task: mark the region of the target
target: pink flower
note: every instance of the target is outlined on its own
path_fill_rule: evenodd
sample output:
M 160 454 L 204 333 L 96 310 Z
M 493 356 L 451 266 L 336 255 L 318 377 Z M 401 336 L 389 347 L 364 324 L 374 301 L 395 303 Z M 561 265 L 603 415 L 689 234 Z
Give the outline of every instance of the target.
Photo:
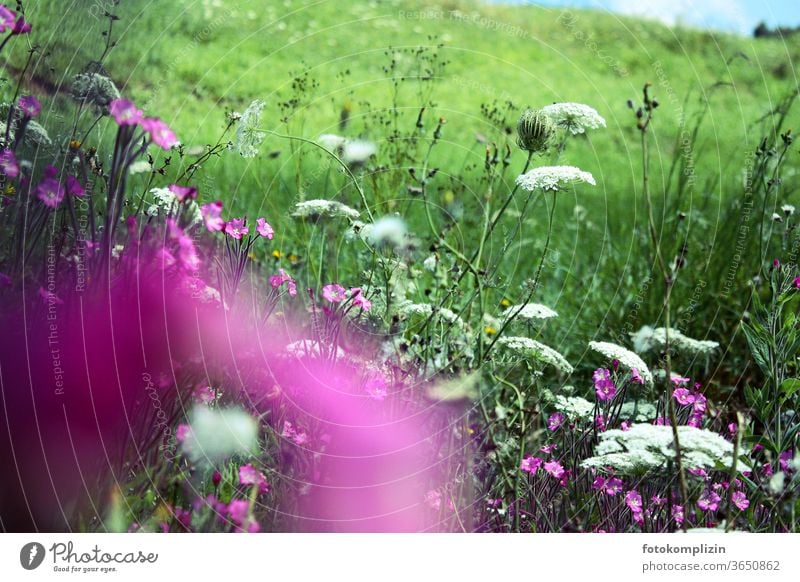
M 270 276 L 269 280 L 270 286 L 274 289 L 281 287 L 283 284 L 287 284 L 287 289 L 290 296 L 295 296 L 297 292 L 296 283 L 293 278 L 286 273 L 281 267 L 278 274 Z
M 800 289 L 800 276 L 794 278 L 794 285 L 796 289 Z
M 600 368 L 593 373 L 593 378 L 597 399 L 604 402 L 612 399 L 616 395 L 617 389 L 611 377 L 611 373 L 608 369 Z
M 30 32 L 32 28 L 30 24 L 24 20 L 24 16 L 19 16 L 14 25 L 11 32 L 12 35 L 17 35 L 26 34 Z
M 716 493 L 707 489 L 701 494 L 696 505 L 703 511 L 717 511 L 721 497 Z
M 739 510 L 744 511 L 749 507 L 750 503 L 744 492 L 738 491 L 733 493 L 732 498 L 733 503 Z
M 435 511 L 439 511 L 441 508 L 441 493 L 436 490 L 430 490 L 425 495 L 425 502 L 429 507 Z
M 9 28 L 13 28 L 15 21 L 15 13 L 4 5 L 0 5 L 0 33 L 4 32 Z
M 31 96 L 23 96 L 19 98 L 18 103 L 19 108 L 26 117 L 36 117 L 41 111 L 41 104 L 35 96 L 29 95 Z
M 274 231 L 271 225 L 263 218 L 257 218 L 257 227 L 256 229 L 259 235 L 270 240 L 274 237 Z
M 166 270 L 173 266 L 176 262 L 176 258 L 167 248 L 163 247 L 156 252 L 156 259 L 159 270 Z
M 673 505 L 672 510 L 672 517 L 675 522 L 679 526 L 683 525 L 684 520 L 684 513 L 683 506 L 679 505 Z
M 205 204 L 200 207 L 201 213 L 206 227 L 209 232 L 214 232 L 224 230 L 225 222 L 222 220 L 221 215 L 223 205 L 221 201 L 216 201 Z
M 622 492 L 623 486 L 622 480 L 616 477 L 611 477 L 606 480 L 605 485 L 605 493 L 610 496 L 615 496 Z
M 708 477 L 707 471 L 701 467 L 691 467 L 687 469 L 688 473 L 694 476 L 704 479 Z
M 694 397 L 694 401 L 693 410 L 695 414 L 701 415 L 706 409 L 707 402 L 707 398 L 703 395 L 695 392 Z
M 388 393 L 387 385 L 384 377 L 382 373 L 377 373 L 370 376 L 365 383 L 365 391 L 373 399 L 381 401 L 385 399 Z
M 225 223 L 224 228 L 224 232 L 233 238 L 238 240 L 242 238 L 243 236 L 248 234 L 249 230 L 246 226 L 246 219 L 235 218 Z
M 671 382 L 676 386 L 685 386 L 691 381 L 690 378 L 680 376 L 676 374 L 671 374 Z
M 264 475 L 250 464 L 246 464 L 239 468 L 239 479 L 240 485 L 247 486 L 257 486 L 260 494 L 266 494 L 269 490 L 269 486 Z
M 36 189 L 37 196 L 48 208 L 57 208 L 65 196 L 65 190 L 58 180 L 54 178 L 44 178 L 39 184 Z
M 196 187 L 187 186 L 183 186 L 172 184 L 168 188 L 175 196 L 179 202 L 183 202 L 188 199 L 193 200 L 197 198 L 198 192 Z
M 632 368 L 631 371 L 631 380 L 636 383 L 637 383 L 644 386 L 645 382 L 638 369 L 636 368 Z
M 360 307 L 364 311 L 370 311 L 372 304 L 363 294 L 362 289 L 357 287 L 350 289 L 350 293 L 353 300 L 353 305 Z
M 528 455 L 523 458 L 520 466 L 520 470 L 531 474 L 535 474 L 543 463 L 543 459 L 529 455 Z
M 281 435 L 283 437 L 292 440 L 295 444 L 299 445 L 303 445 L 308 441 L 308 437 L 305 431 L 295 429 L 291 422 L 287 421 L 284 421 L 283 429 Z
M 556 443 L 552 443 L 547 445 L 543 446 L 539 449 L 540 451 L 546 454 L 549 454 L 557 448 L 557 444 Z
M 217 470 L 215 470 L 212 475 L 212 483 L 214 487 L 218 487 L 222 480 L 222 476 L 220 472 Z
M 151 141 L 163 149 L 168 150 L 178 143 L 176 135 L 168 125 L 158 118 L 146 118 L 141 121 L 141 126 L 150 136 Z
M 642 498 L 638 491 L 634 490 L 631 490 L 626 493 L 625 498 L 625 502 L 626 504 L 634 514 L 641 513 L 643 510 L 643 505 Z
M 177 426 L 175 433 L 175 437 L 178 442 L 183 443 L 187 439 L 191 432 L 190 426 L 186 424 L 181 424 Z
M 662 496 L 656 495 L 651 496 L 651 501 L 653 505 L 660 506 L 666 503 L 667 502 L 667 498 Z
M 0 153 L 0 170 L 6 177 L 14 178 L 19 175 L 19 166 L 15 155 L 13 151 L 9 149 L 3 149 Z
M 215 390 L 210 386 L 206 384 L 199 384 L 195 389 L 193 393 L 193 397 L 196 402 L 203 404 L 209 404 L 213 403 L 216 399 L 217 395 Z
M 631 425 L 631 421 L 622 421 L 620 425 L 620 430 L 625 431 L 631 430 L 630 429 Z
M 794 451 L 791 449 L 781 452 L 779 458 L 779 465 L 781 470 L 785 472 L 790 472 L 790 463 L 794 458 Z
M 247 525 L 249 521 L 249 501 L 245 500 L 232 500 L 227 507 L 227 512 L 228 516 L 235 525 L 242 527 Z
M 115 120 L 117 124 L 121 126 L 130 125 L 136 125 L 142 122 L 143 112 L 134 105 L 130 100 L 119 98 L 111 101 L 109 105 L 109 111 L 111 115 Z
M 560 412 L 555 412 L 549 416 L 548 421 L 548 428 L 550 431 L 554 431 L 558 430 L 564 422 L 565 418 L 564 414 Z
M 66 181 L 66 188 L 69 195 L 77 197 L 81 197 L 85 195 L 85 190 L 78 180 L 73 176 L 67 176 Z
M 596 490 L 599 490 L 604 489 L 605 483 L 605 478 L 601 476 L 597 476 L 593 482 L 592 484 L 592 488 Z
M 676 388 L 673 392 L 673 396 L 678 403 L 682 405 L 689 405 L 694 404 L 695 400 L 695 395 L 691 393 L 689 389 L 683 388 Z
M 563 467 L 558 461 L 552 460 L 544 463 L 543 467 L 545 471 L 553 477 L 557 479 L 561 479 L 565 475 L 565 471 Z
M 595 418 L 595 427 L 598 432 L 605 432 L 607 427 L 606 426 L 605 418 L 603 414 L 598 414 Z
M 780 260 L 777 258 L 776 257 L 773 261 L 773 267 L 776 269 L 780 269 L 781 265 Z
M 322 292 L 323 298 L 332 303 L 338 303 L 346 299 L 345 290 L 341 285 L 333 283 L 335 284 L 329 284 L 323 287 Z

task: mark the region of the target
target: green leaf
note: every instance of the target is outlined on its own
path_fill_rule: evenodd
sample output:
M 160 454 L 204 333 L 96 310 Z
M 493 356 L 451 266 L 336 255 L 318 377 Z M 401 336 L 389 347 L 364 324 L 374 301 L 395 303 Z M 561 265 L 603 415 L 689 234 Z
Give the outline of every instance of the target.
M 796 392 L 800 390 L 800 379 L 796 378 L 790 378 L 783 381 L 780 386 L 780 390 L 786 397 L 790 397 L 792 395 Z

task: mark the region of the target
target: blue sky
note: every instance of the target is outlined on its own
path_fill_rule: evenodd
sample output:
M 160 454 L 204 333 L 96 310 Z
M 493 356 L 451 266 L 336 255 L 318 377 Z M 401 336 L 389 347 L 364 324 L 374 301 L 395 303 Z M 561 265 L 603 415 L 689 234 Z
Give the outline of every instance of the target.
M 550 6 L 591 7 L 618 13 L 653 18 L 671 25 L 679 23 L 696 27 L 724 30 L 749 35 L 759 22 L 764 21 L 770 25 L 795 26 L 800 25 L 800 0 L 534 0 L 492 0 L 524 4 L 536 4 Z

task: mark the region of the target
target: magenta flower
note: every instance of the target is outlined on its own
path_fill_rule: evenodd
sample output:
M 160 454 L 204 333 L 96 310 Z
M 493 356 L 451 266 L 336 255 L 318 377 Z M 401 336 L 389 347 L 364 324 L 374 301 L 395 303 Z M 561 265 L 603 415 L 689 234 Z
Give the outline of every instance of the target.
M 346 290 L 341 285 L 333 283 L 335 284 L 329 284 L 323 287 L 322 292 L 322 296 L 328 301 L 332 303 L 337 303 L 341 302 L 346 299 Z
M 370 311 L 372 304 L 364 295 L 361 288 L 356 287 L 350 289 L 350 293 L 352 298 L 353 304 L 355 306 L 361 307 L 362 311 Z
M 67 176 L 66 182 L 66 186 L 67 192 L 70 196 L 80 197 L 84 196 L 86 191 L 77 179 L 73 176 Z
M 257 218 L 257 225 L 256 229 L 259 235 L 270 240 L 274 237 L 274 231 L 271 225 L 263 218 Z
M 247 486 L 257 486 L 260 494 L 266 494 L 269 490 L 269 486 L 264 475 L 250 464 L 246 464 L 239 468 L 239 479 L 240 485 Z
M 715 511 L 718 509 L 721 498 L 716 492 L 706 489 L 701 495 L 697 502 L 697 506 L 704 511 Z
M 214 232 L 223 230 L 225 226 L 225 222 L 222 220 L 221 215 L 223 205 L 221 201 L 215 201 L 202 205 L 200 209 L 206 227 L 209 232 Z
M 794 285 L 796 289 L 800 289 L 800 276 L 794 278 Z
M 193 200 L 197 198 L 198 192 L 197 187 L 186 186 L 182 186 L 173 184 L 168 187 L 169 191 L 173 193 L 179 202 L 183 202 L 188 199 L 189 200 Z
M 520 470 L 531 474 L 535 474 L 543 463 L 543 459 L 529 455 L 528 455 L 523 458 L 520 466 Z
M 643 510 L 643 505 L 642 498 L 638 491 L 634 490 L 631 490 L 626 493 L 625 498 L 625 502 L 626 504 L 634 514 L 641 513 Z
M 18 101 L 18 107 L 26 117 L 35 117 L 41 112 L 41 104 L 35 96 L 30 95 L 20 97 Z
M 558 430 L 564 422 L 565 418 L 564 414 L 560 412 L 555 412 L 549 416 L 548 421 L 548 428 L 550 431 L 554 431 Z
M 233 523 L 240 527 L 246 525 L 249 520 L 249 501 L 245 500 L 232 500 L 227 507 L 227 513 Z
M 281 267 L 278 274 L 270 276 L 269 280 L 270 286 L 274 289 L 278 288 L 285 284 L 287 285 L 287 289 L 290 296 L 295 296 L 297 292 L 296 283 L 293 278 L 286 273 Z
M 30 32 L 32 28 L 30 24 L 24 20 L 24 16 L 20 15 L 15 22 L 11 32 L 12 35 L 19 35 L 26 34 Z
M 4 5 L 0 5 L 0 34 L 11 28 L 15 25 L 15 13 Z
M 684 520 L 684 513 L 683 506 L 679 505 L 673 505 L 672 510 L 672 517 L 675 522 L 679 526 L 683 525 Z
M 545 471 L 553 477 L 557 479 L 562 479 L 565 475 L 565 471 L 563 467 L 558 461 L 552 460 L 544 463 L 543 467 Z
M 692 380 L 687 377 L 682 377 L 676 374 L 671 374 L 671 382 L 676 386 L 685 386 Z
M 44 178 L 39 184 L 36 189 L 37 196 L 47 207 L 55 209 L 60 204 L 64 197 L 65 191 L 59 181 L 54 178 Z
M 682 405 L 689 405 L 694 404 L 695 400 L 695 395 L 689 390 L 685 388 L 676 388 L 673 392 L 673 396 L 678 403 Z
M 214 487 L 218 487 L 222 480 L 222 476 L 220 472 L 217 470 L 215 470 L 212 475 L 212 483 Z
M 611 377 L 611 373 L 608 369 L 600 368 L 593 373 L 593 378 L 597 399 L 604 402 L 612 399 L 616 395 L 617 389 Z
M 691 467 L 687 469 L 688 473 L 694 476 L 705 479 L 709 476 L 708 475 L 705 469 L 701 467 Z
M 701 394 L 695 392 L 694 399 L 693 412 L 698 415 L 702 415 L 702 414 L 706 409 L 707 402 L 707 398 Z
M 179 443 L 183 443 L 189 436 L 191 432 L 190 426 L 186 424 L 180 424 L 176 429 L 175 434 L 175 438 Z
M 168 150 L 178 143 L 176 135 L 168 125 L 158 118 L 144 118 L 141 122 L 141 127 L 149 134 L 151 141 L 163 149 Z
M 776 269 L 780 269 L 781 265 L 780 260 L 777 258 L 776 257 L 773 261 L 773 267 Z
M 790 463 L 794 458 L 794 451 L 791 449 L 781 452 L 779 458 L 779 465 L 781 470 L 785 472 L 790 472 Z
M 605 493 L 610 496 L 615 496 L 623 491 L 623 484 L 622 480 L 616 477 L 611 477 L 606 480 L 605 485 Z
M 236 218 L 225 223 L 224 228 L 224 232 L 233 238 L 238 240 L 242 238 L 243 236 L 248 234 L 249 230 L 246 226 L 246 219 L 240 219 Z
M 656 495 L 652 495 L 651 500 L 652 504 L 656 506 L 660 506 L 664 505 L 667 501 L 667 498 L 662 496 Z
M 626 420 L 626 421 L 621 422 L 620 426 L 620 430 L 625 431 L 626 431 L 630 430 L 631 424 L 631 422 Z
M 637 368 L 632 368 L 631 371 L 631 380 L 636 383 L 643 385 L 645 384 L 645 381 Z
M 739 510 L 744 511 L 749 507 L 750 503 L 744 492 L 738 491 L 733 493 L 732 498 L 733 503 Z
M 13 151 L 9 149 L 3 149 L 0 153 L 0 170 L 6 177 L 14 178 L 19 175 L 19 166 L 15 155 Z
M 601 476 L 597 476 L 594 480 L 592 484 L 592 488 L 596 490 L 600 490 L 604 489 L 605 483 L 605 478 Z
M 543 446 L 539 449 L 540 451 L 546 454 L 550 454 L 553 451 L 557 449 L 557 445 L 556 443 L 553 443 Z
M 134 105 L 130 100 L 119 98 L 111 101 L 109 105 L 109 111 L 111 115 L 115 120 L 117 124 L 121 126 L 130 125 L 138 125 L 142 120 L 143 116 L 143 112 Z
M 598 432 L 605 432 L 607 428 L 605 418 L 603 414 L 598 414 L 595 418 L 595 427 Z
M 385 399 L 388 393 L 387 384 L 383 374 L 377 373 L 370 376 L 365 383 L 365 391 L 373 399 L 381 401 Z

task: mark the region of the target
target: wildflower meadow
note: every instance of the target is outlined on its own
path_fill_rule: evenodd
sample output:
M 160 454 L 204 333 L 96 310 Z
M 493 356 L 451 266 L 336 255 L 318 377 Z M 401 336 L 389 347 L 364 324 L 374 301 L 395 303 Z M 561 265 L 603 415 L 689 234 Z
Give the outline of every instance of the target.
M 623 26 L 607 15 L 460 0 L 422 9 L 406 1 L 336 3 L 199 1 L 77 3 L 64 14 L 62 3 L 30 0 L 0 5 L 0 530 L 7 532 L 479 532 L 575 533 L 800 532 L 800 371 L 798 179 L 796 43 L 677 29 L 634 19 L 625 21 L 642 46 L 622 47 Z M 570 57 L 570 64 L 547 52 L 554 45 Z

